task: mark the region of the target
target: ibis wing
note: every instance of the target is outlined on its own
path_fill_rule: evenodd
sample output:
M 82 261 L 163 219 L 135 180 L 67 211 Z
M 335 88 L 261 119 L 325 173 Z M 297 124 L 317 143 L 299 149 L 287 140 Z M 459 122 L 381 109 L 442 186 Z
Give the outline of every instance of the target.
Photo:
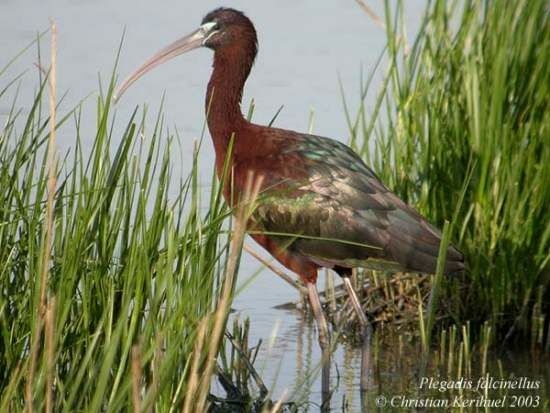
M 323 265 L 363 266 L 378 268 L 398 268 L 431 273 L 435 271 L 441 235 L 439 231 L 425 220 L 421 215 L 402 201 L 384 186 L 372 170 L 347 146 L 329 139 L 307 135 L 299 142 L 286 148 L 282 156 L 303 161 L 297 166 L 299 179 L 290 179 L 275 172 L 270 173 L 268 187 L 254 217 L 261 228 L 293 251 L 302 254 Z M 449 247 L 446 269 L 449 273 L 463 269 L 462 256 L 454 247 Z

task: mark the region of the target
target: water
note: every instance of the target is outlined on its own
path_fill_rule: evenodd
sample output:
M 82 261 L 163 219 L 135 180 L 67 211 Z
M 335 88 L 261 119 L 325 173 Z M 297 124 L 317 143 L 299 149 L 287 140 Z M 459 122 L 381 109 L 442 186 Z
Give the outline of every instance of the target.
M 313 131 L 346 142 L 348 136 L 338 83 L 339 75 L 346 90 L 352 113 L 358 102 L 361 64 L 369 72 L 385 45 L 385 32 L 373 23 L 354 1 L 281 0 L 274 2 L 233 0 L 230 7 L 244 10 L 255 23 L 259 36 L 260 52 L 246 87 L 243 101 L 245 110 L 253 97 L 255 101 L 254 121 L 268 123 L 280 106 L 285 105 L 276 122 L 276 126 L 302 131 L 308 130 L 310 114 L 314 114 Z M 98 73 L 106 83 L 111 72 L 122 33 L 126 31 L 118 72 L 123 78 L 160 48 L 197 27 L 205 13 L 221 4 L 216 1 L 191 1 L 173 0 L 161 2 L 120 0 L 116 2 L 69 0 L 50 1 L 0 0 L 0 68 L 39 32 L 48 27 L 48 17 L 54 17 L 58 26 L 58 91 L 68 91 L 61 110 L 70 108 L 88 94 L 88 110 L 83 111 L 83 144 L 91 147 L 94 137 L 94 100 L 98 90 Z M 267 386 L 274 389 L 275 400 L 287 389 L 290 393 L 318 365 L 320 358 L 314 326 L 298 312 L 278 310 L 274 306 L 297 299 L 296 292 L 268 270 L 263 270 L 237 298 L 233 306 L 236 317 L 251 317 L 251 342 L 264 341 L 257 366 Z M 116 109 L 121 129 L 136 105 L 148 104 L 151 124 L 159 108 L 161 97 L 165 93 L 164 112 L 166 124 L 189 144 L 189 150 L 182 152 L 174 165 L 174 175 L 187 174 L 190 169 L 192 139 L 200 137 L 204 119 L 203 106 L 205 89 L 210 74 L 211 52 L 205 49 L 180 57 L 148 74 L 126 92 Z M 345 396 L 352 410 L 359 410 L 358 391 L 360 355 L 356 349 L 341 344 L 334 355 L 332 372 L 336 375 L 336 366 L 341 377 L 334 399 L 335 408 Z M 20 102 L 29 102 L 36 83 L 35 48 L 31 48 L 5 75 L 6 80 L 26 70 L 20 93 Z M 209 184 L 214 149 L 208 139 L 201 153 L 201 180 L 206 189 Z M 407 26 L 411 38 L 418 28 L 425 2 L 407 3 Z M 242 281 L 248 279 L 262 265 L 245 254 L 240 275 Z M 74 146 L 74 136 L 67 127 L 58 133 L 58 144 L 62 153 Z M 317 403 L 320 398 L 320 381 L 318 377 L 313 384 L 310 399 Z M 369 1 L 379 16 L 383 16 L 383 1 Z M 378 75 L 371 87 L 375 91 L 379 88 L 381 79 Z M 43 47 L 43 55 L 48 55 L 46 38 Z M 372 104 L 373 96 L 367 96 L 367 102 Z M 3 115 L 9 108 L 0 106 Z M 249 244 L 259 251 L 250 239 Z

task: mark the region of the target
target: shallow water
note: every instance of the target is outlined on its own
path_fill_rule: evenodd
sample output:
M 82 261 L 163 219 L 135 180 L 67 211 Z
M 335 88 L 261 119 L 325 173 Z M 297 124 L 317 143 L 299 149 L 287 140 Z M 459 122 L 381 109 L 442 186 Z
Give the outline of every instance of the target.
M 308 130 L 310 113 L 314 112 L 313 131 L 346 142 L 348 134 L 339 90 L 338 75 L 342 80 L 352 112 L 357 105 L 361 64 L 368 73 L 385 46 L 385 33 L 369 19 L 354 1 L 308 1 L 282 0 L 271 2 L 233 0 L 230 5 L 246 12 L 256 24 L 261 50 L 244 93 L 244 108 L 253 97 L 255 101 L 254 121 L 268 123 L 280 106 L 285 105 L 276 122 L 276 126 L 303 131 Z M 0 0 L 0 68 L 40 31 L 48 27 L 48 17 L 54 17 L 58 25 L 58 90 L 68 92 L 62 108 L 70 108 L 85 96 L 90 95 L 88 105 L 93 106 L 100 73 L 105 83 L 109 77 L 124 28 L 126 32 L 118 70 L 120 77 L 125 76 L 161 47 L 197 27 L 206 12 L 221 4 L 216 1 L 164 1 L 161 6 L 154 2 L 124 0 L 113 2 Z M 233 306 L 238 316 L 251 318 L 251 343 L 264 340 L 257 366 L 269 389 L 274 387 L 275 399 L 287 389 L 291 392 L 318 364 L 320 358 L 314 326 L 298 312 L 278 310 L 274 306 L 297 299 L 296 292 L 268 270 L 263 270 L 237 298 Z M 204 118 L 203 107 L 205 88 L 210 73 L 211 51 L 199 50 L 164 65 L 142 79 L 128 91 L 117 107 L 120 129 L 136 105 L 148 104 L 150 124 L 159 108 L 161 97 L 165 93 L 164 109 L 165 121 L 172 131 L 177 131 L 184 144 L 200 136 Z M 333 358 L 333 375 L 337 369 L 341 377 L 332 405 L 338 409 L 345 397 L 352 411 L 360 410 L 358 390 L 360 353 L 349 346 L 339 346 Z M 32 48 L 4 75 L 5 80 L 27 70 L 20 92 L 20 102 L 29 102 L 36 83 L 36 49 Z M 206 189 L 209 184 L 214 149 L 209 141 L 203 147 L 201 155 L 201 180 Z M 407 4 L 407 27 L 411 36 L 417 30 L 425 2 L 419 1 Z M 84 145 L 93 144 L 94 110 L 83 112 Z M 240 272 L 241 282 L 250 277 L 262 265 L 246 254 Z M 178 163 L 174 164 L 174 177 L 190 171 L 191 149 L 182 152 Z M 58 141 L 62 153 L 74 145 L 74 135 L 60 131 Z M 312 385 L 311 401 L 318 402 L 320 398 L 320 382 L 318 377 Z M 383 1 L 369 1 L 379 15 L 383 17 Z M 377 91 L 381 79 L 378 75 L 371 89 Z M 48 42 L 45 38 L 43 54 L 47 55 Z M 0 115 L 6 113 L 9 108 L 0 106 Z M 373 95 L 366 99 L 372 103 Z

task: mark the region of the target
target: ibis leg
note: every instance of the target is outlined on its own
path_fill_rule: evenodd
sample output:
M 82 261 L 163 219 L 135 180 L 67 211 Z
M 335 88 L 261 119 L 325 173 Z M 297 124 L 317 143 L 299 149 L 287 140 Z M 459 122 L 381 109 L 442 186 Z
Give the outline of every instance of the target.
M 364 312 L 352 285 L 349 277 L 343 277 L 344 284 L 361 325 L 362 343 L 361 377 L 361 381 L 360 383 L 362 391 L 372 390 L 374 386 L 373 361 L 371 349 L 372 347 L 372 343 L 373 329 Z
M 330 339 L 328 326 L 321 304 L 317 288 L 315 283 L 308 282 L 307 285 L 310 304 L 319 330 L 319 344 L 322 351 L 322 410 L 328 409 L 330 400 Z

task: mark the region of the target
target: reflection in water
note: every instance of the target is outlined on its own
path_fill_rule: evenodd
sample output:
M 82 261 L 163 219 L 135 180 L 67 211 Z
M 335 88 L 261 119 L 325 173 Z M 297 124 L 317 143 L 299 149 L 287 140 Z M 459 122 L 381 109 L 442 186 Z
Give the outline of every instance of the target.
M 294 387 L 297 388 L 299 384 L 304 378 L 304 371 L 310 370 L 311 362 L 311 352 L 309 347 L 312 343 L 308 340 L 306 341 L 308 348 L 307 354 L 309 355 L 305 361 L 305 366 L 304 363 L 304 342 L 305 324 L 303 320 L 303 315 L 299 317 L 297 333 L 296 338 L 296 371 L 294 383 Z
M 386 402 L 397 404 L 396 411 L 410 411 L 413 403 L 429 403 L 434 400 L 449 403 L 458 400 L 481 404 L 504 397 L 521 396 L 540 400 L 538 407 L 529 411 L 547 411 L 550 395 L 549 381 L 550 377 L 549 360 L 522 352 L 509 352 L 498 357 L 489 355 L 486 365 L 486 371 L 483 371 L 482 352 L 463 343 L 459 333 L 456 337 L 456 342 L 451 346 L 448 339 L 446 349 L 434 348 L 428 356 L 428 368 L 423 374 L 420 342 L 411 336 L 395 334 L 391 325 L 379 325 L 374 338 L 375 366 L 378 386 L 366 395 L 360 395 L 359 372 L 361 349 L 349 343 L 338 343 L 332 358 L 331 381 L 332 398 L 331 407 L 333 412 L 358 412 L 375 410 L 382 396 Z M 275 387 L 273 397 L 274 401 L 284 393 L 286 401 L 292 402 L 301 411 L 318 411 L 321 398 L 320 364 L 321 354 L 317 341 L 317 333 L 313 318 L 297 311 L 282 313 L 286 326 L 281 328 L 274 344 L 258 356 L 272 367 L 263 372 L 276 371 L 279 385 Z M 535 383 L 538 388 L 505 390 L 499 389 L 489 389 L 484 392 L 465 388 L 420 385 L 427 379 L 452 383 L 461 382 L 471 382 L 475 387 L 486 378 L 503 381 L 524 377 L 531 383 Z M 470 355 L 466 356 L 464 350 L 468 346 Z M 264 380 L 269 383 L 270 377 L 263 376 Z M 477 411 L 474 407 L 462 411 Z
M 317 345 L 316 332 L 312 319 L 305 314 L 301 313 L 297 313 L 297 320 L 296 324 L 291 330 L 296 340 L 296 346 L 295 353 L 296 363 L 294 373 L 294 385 L 289 390 L 299 396 L 291 401 L 301 402 L 309 399 L 308 389 L 317 390 L 313 388 L 315 381 L 316 370 L 315 365 L 319 362 L 313 358 L 316 353 L 312 347 Z
M 344 350 L 343 371 L 344 384 L 345 392 L 345 399 L 342 403 L 347 409 L 349 405 L 353 405 L 356 395 L 356 391 L 354 391 L 354 371 L 352 367 L 354 364 L 360 362 L 356 358 L 354 351 L 352 350 L 350 346 L 345 346 Z
M 294 359 L 294 378 L 293 383 L 289 389 L 291 395 L 294 390 L 294 395 L 291 399 L 303 408 L 309 407 L 313 409 L 317 408 L 321 396 L 319 375 L 320 371 L 319 366 L 321 353 L 318 347 L 316 326 L 312 317 L 296 311 L 292 313 L 296 315 L 296 322 L 284 336 L 279 337 L 280 341 L 286 341 L 286 349 L 290 350 L 293 343 L 295 344 Z M 357 411 L 359 404 L 358 366 L 360 365 L 360 350 L 348 344 L 339 343 L 332 359 L 331 380 L 333 395 L 331 403 L 333 409 L 340 411 Z M 285 340 L 285 336 L 293 339 Z M 286 370 L 286 374 L 291 373 Z

